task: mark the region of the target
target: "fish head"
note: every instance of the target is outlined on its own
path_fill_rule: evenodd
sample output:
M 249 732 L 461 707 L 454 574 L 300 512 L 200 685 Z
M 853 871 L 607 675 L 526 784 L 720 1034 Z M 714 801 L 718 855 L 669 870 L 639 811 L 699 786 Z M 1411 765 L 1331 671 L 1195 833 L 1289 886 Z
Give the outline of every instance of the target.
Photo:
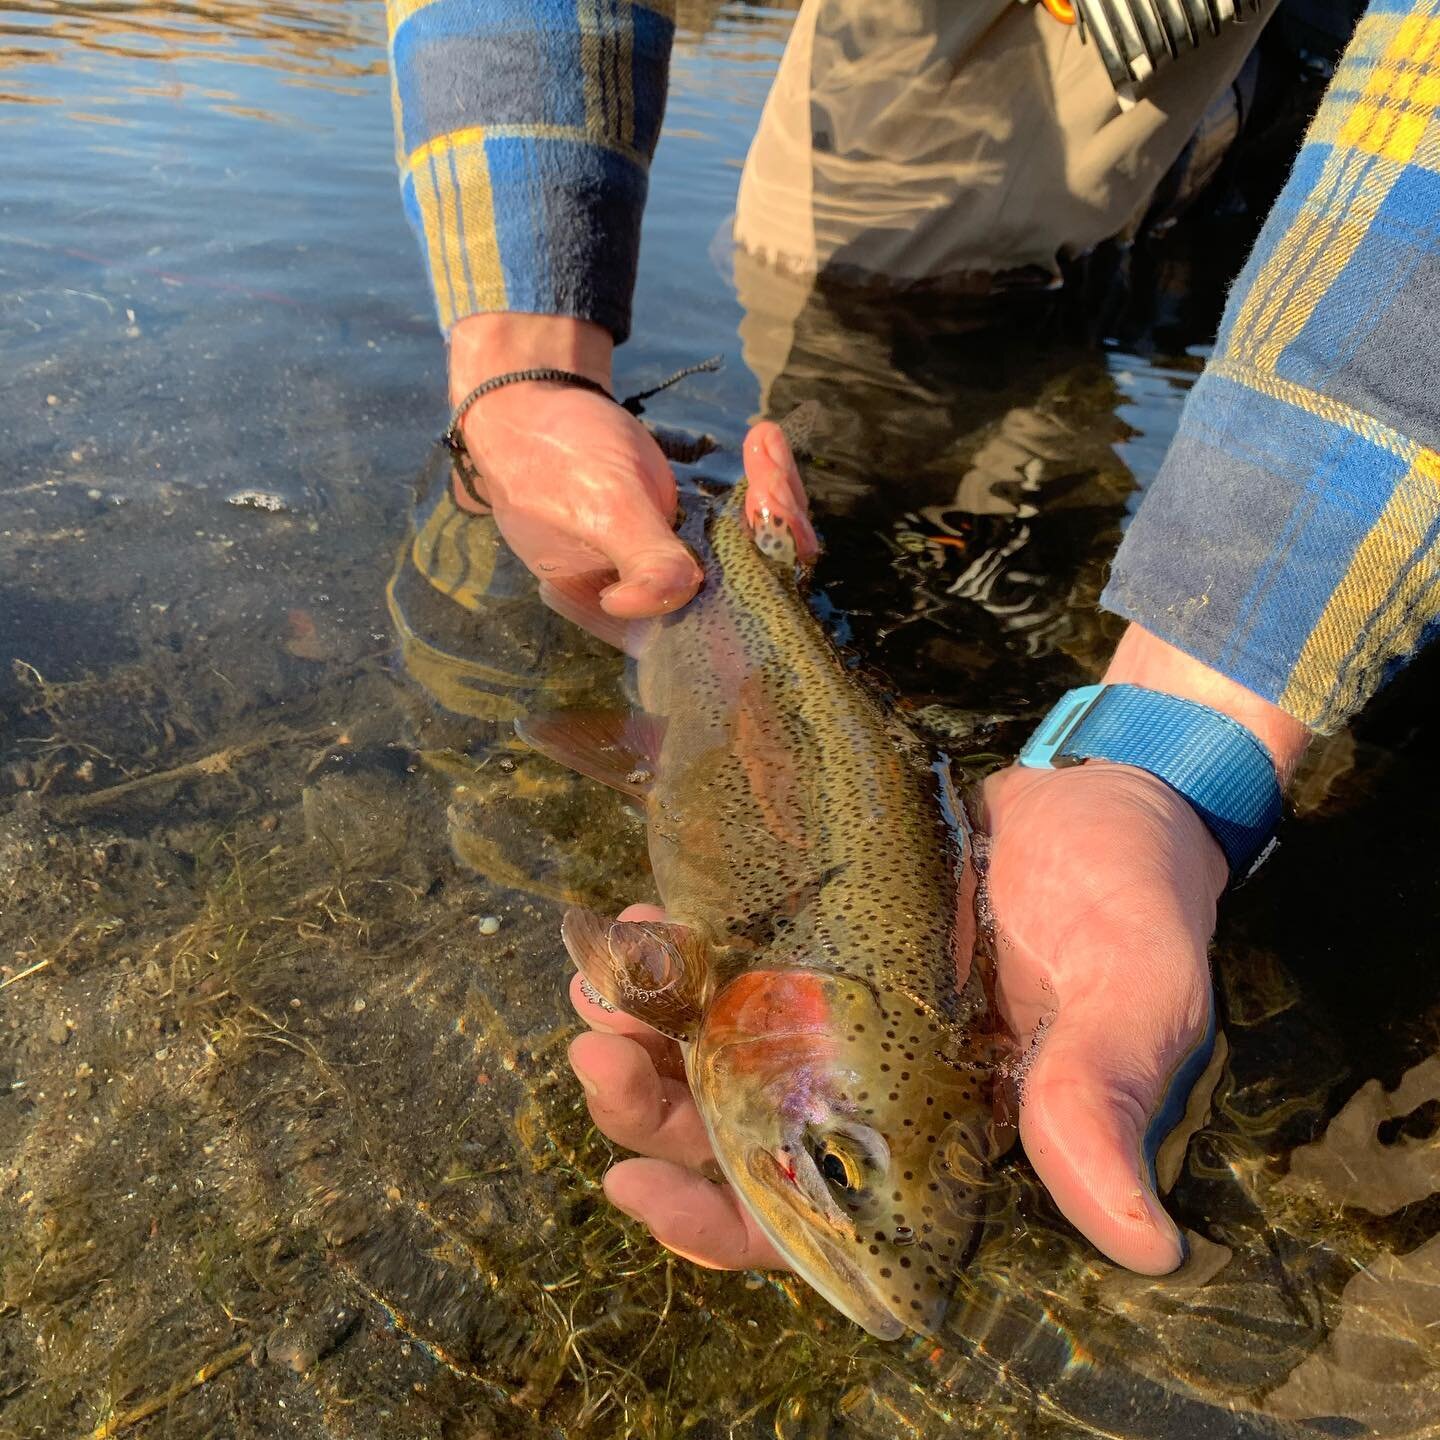
M 720 1166 L 773 1244 L 800 1276 L 850 1318 L 880 1338 L 896 1338 L 909 1329 L 933 1335 L 941 1323 L 959 1273 L 977 1245 L 990 1193 L 989 1162 L 994 1156 L 993 1065 L 958 1054 L 953 1033 L 922 1007 L 858 978 L 816 969 L 753 970 L 731 981 L 709 1005 L 689 1058 L 691 1083 Z

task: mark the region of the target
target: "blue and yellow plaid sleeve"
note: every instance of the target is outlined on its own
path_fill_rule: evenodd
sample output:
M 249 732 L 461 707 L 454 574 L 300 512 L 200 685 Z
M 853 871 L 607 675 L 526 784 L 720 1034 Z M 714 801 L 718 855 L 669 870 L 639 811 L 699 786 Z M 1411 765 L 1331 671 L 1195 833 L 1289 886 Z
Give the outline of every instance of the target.
M 508 311 L 575 316 L 602 324 L 620 341 L 627 337 L 649 167 L 663 118 L 673 26 L 673 0 L 386 0 L 394 107 L 403 203 L 422 244 L 443 329 L 474 313 Z
M 1120 548 L 1102 604 L 1256 691 L 1319 732 L 1334 730 L 1436 631 L 1440 607 L 1440 1 L 1375 0 L 1357 29 L 1277 203 L 1229 300 L 1214 355 L 1186 402 L 1179 431 Z

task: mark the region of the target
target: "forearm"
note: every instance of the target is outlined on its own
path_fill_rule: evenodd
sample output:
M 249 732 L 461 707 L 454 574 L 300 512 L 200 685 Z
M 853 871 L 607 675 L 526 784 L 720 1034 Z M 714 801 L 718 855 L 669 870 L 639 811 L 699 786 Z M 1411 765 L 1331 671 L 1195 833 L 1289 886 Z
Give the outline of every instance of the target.
M 474 386 L 503 373 L 538 368 L 553 368 L 573 371 L 610 386 L 614 341 L 609 331 L 594 322 L 563 316 L 506 312 L 471 316 L 456 323 L 449 336 L 449 364 L 452 400 L 457 402 Z
M 1440 608 L 1440 426 L 1429 357 L 1440 322 L 1440 291 L 1429 278 L 1440 264 L 1440 236 L 1432 221 L 1440 189 L 1423 139 L 1434 130 L 1440 68 L 1429 35 L 1438 25 L 1435 0 L 1409 5 L 1378 0 L 1359 29 L 1228 307 L 1215 354 L 1187 402 L 1178 436 L 1126 535 L 1102 603 L 1312 729 L 1325 732 L 1341 724 L 1434 629 Z
M 601 326 L 619 342 L 627 334 L 649 167 L 662 120 L 673 26 L 669 0 L 590 7 L 572 0 L 387 0 L 398 158 L 405 207 L 422 244 L 443 329 L 475 314 L 509 312 L 574 317 Z

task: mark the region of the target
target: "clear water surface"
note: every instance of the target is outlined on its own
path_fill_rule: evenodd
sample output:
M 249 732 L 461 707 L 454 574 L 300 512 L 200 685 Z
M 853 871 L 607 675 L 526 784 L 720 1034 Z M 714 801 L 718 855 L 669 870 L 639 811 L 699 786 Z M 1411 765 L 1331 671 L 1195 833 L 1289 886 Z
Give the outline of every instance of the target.
M 941 1343 L 875 1344 L 784 1277 L 713 1275 L 666 1256 L 599 1197 L 610 1148 L 590 1128 L 563 1054 L 573 1027 L 556 924 L 564 896 L 609 906 L 645 893 L 642 837 L 611 801 L 508 745 L 508 715 L 532 694 L 613 689 L 616 668 L 555 628 L 479 537 L 472 560 L 496 567 L 476 612 L 435 608 L 409 542 L 414 494 L 443 412 L 442 355 L 395 181 L 380 7 L 339 0 L 47 3 L 0 8 L 0 756 L 0 1437 L 648 1437 L 1422 1437 L 1440 1428 L 1440 1060 L 1437 1053 L 1434 665 L 1416 667 L 1353 730 L 1317 747 L 1277 858 L 1228 903 L 1215 957 L 1231 1056 L 1170 1200 L 1193 1239 L 1188 1269 L 1160 1283 L 1116 1272 L 1070 1234 L 1015 1160 L 997 1180 L 1006 1200 Z M 830 293 L 788 298 L 731 268 L 721 242 L 744 151 L 791 20 L 788 7 L 682 1 L 671 107 L 655 171 L 632 341 L 619 368 L 635 388 L 715 351 L 728 363 L 655 401 L 653 418 L 736 442 L 752 414 L 816 398 L 826 407 L 810 477 L 826 542 L 817 602 L 840 639 L 978 771 L 1013 748 L 1048 700 L 1099 664 L 1115 629 L 1093 606 L 1121 524 L 1162 453 L 1214 319 L 1216 265 L 1176 237 L 1146 263 L 1147 301 L 1095 346 L 1041 305 L 1005 326 Z

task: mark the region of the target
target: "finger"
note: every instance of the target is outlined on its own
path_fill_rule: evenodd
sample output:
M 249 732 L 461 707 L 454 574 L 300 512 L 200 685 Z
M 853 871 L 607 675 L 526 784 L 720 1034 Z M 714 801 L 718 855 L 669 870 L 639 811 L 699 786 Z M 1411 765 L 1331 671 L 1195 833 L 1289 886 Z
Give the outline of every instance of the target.
M 749 487 L 746 499 L 746 515 L 753 525 L 765 510 L 787 522 L 795 541 L 798 557 L 809 564 L 819 555 L 819 542 L 808 515 L 808 501 L 798 469 L 783 431 L 779 425 L 765 420 L 752 428 L 744 445 L 745 470 Z
M 660 1076 L 645 1050 L 629 1037 L 592 1033 L 579 1036 L 569 1046 L 570 1064 L 584 1087 L 591 1116 L 600 1130 L 615 1143 L 639 1153 L 697 1169 L 713 1163 L 713 1154 L 700 1116 L 684 1081 Z
M 684 1080 L 684 1064 L 677 1044 L 636 1018 L 616 1009 L 606 1007 L 592 998 L 595 992 L 587 990 L 582 977 L 577 973 L 571 977 L 569 993 L 571 1003 L 582 1020 L 595 1032 L 622 1036 L 640 1045 L 650 1057 L 652 1064 L 660 1074 L 678 1080 Z
M 662 1245 L 694 1263 L 714 1269 L 788 1268 L 762 1231 L 744 1209 L 730 1185 L 711 1183 L 693 1172 L 658 1160 L 625 1161 L 608 1171 L 603 1182 L 608 1197 L 619 1209 L 647 1226 Z
M 571 1002 L 580 1018 L 594 1031 L 624 1035 L 642 1045 L 652 1057 L 661 1074 L 684 1079 L 684 1065 L 677 1043 L 635 1017 L 607 1005 L 583 980 L 577 972 L 571 979 L 569 991 Z M 641 903 L 625 907 L 616 918 L 620 921 L 665 921 L 668 915 L 660 906 Z
M 604 525 L 592 538 L 618 574 L 618 580 L 599 594 L 604 611 L 620 619 L 634 619 L 666 614 L 681 607 L 697 593 L 704 574 L 693 553 L 678 539 L 666 517 L 646 492 L 638 492 L 622 508 L 607 516 Z
M 663 922 L 667 920 L 667 913 L 662 907 L 643 903 L 637 903 L 623 908 L 616 918 L 620 921 L 656 921 Z
M 1033 1166 L 1063 1214 L 1103 1252 L 1127 1268 L 1147 1274 L 1165 1274 L 1185 1260 L 1184 1239 L 1155 1194 L 1154 1161 L 1160 1142 L 1182 1116 L 1189 1093 L 1209 1057 L 1214 1032 L 1208 992 L 1198 1012 L 1175 1023 L 1130 1013 L 1120 996 L 1098 1005 L 1089 1002 L 1059 1009 L 1021 1086 L 1020 1136 Z

